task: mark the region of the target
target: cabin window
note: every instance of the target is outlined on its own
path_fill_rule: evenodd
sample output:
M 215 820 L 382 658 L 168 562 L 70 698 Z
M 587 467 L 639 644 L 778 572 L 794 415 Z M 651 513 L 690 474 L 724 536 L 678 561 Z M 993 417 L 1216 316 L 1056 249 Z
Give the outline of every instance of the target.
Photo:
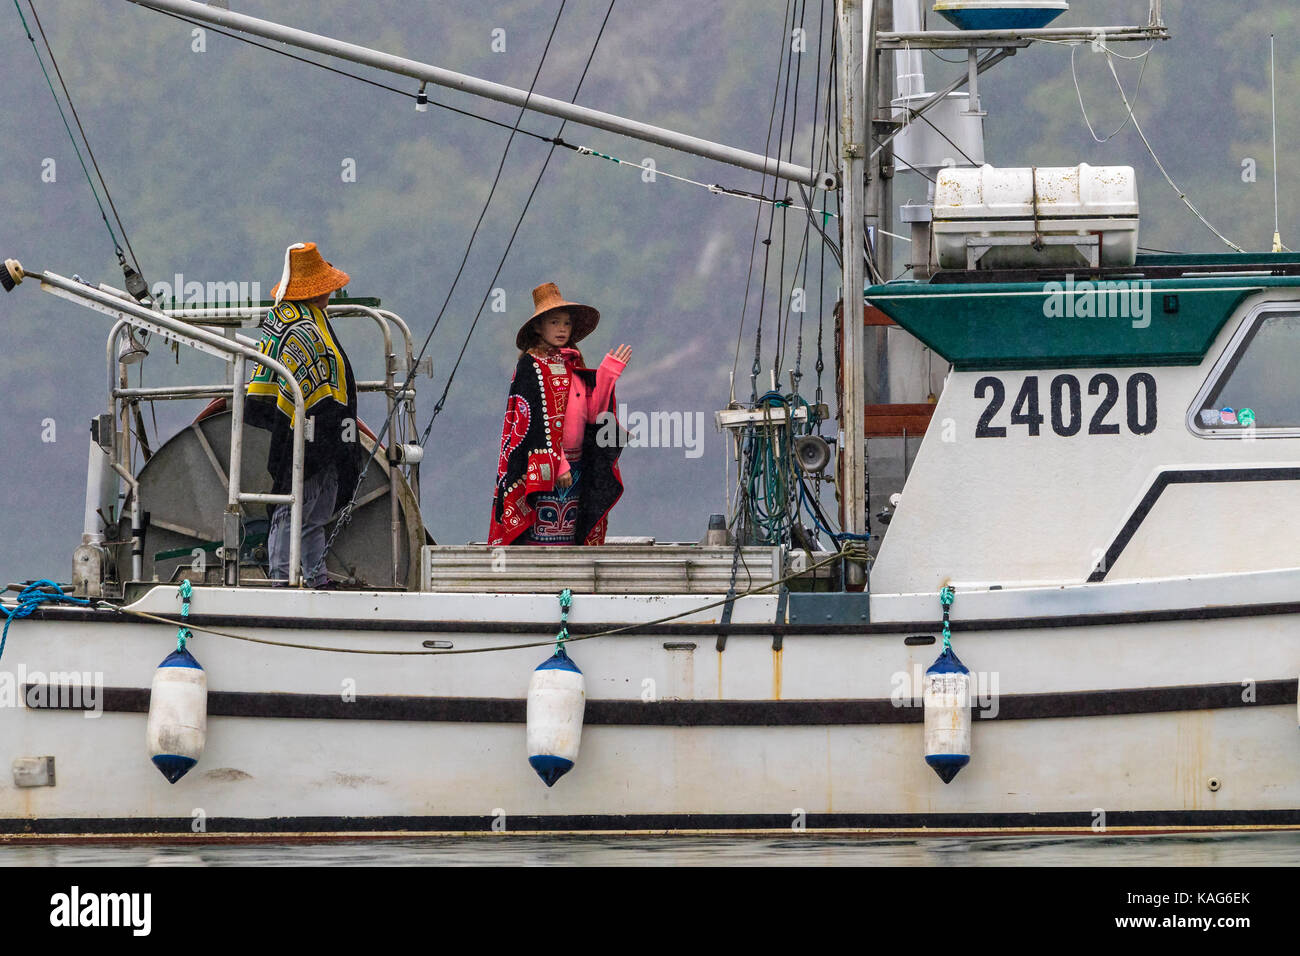
M 1300 310 L 1273 308 L 1259 311 L 1243 325 L 1213 371 L 1192 409 L 1189 422 L 1194 432 L 1209 437 L 1237 437 L 1251 428 L 1257 433 L 1286 431 L 1292 434 L 1300 434 L 1300 324 Z

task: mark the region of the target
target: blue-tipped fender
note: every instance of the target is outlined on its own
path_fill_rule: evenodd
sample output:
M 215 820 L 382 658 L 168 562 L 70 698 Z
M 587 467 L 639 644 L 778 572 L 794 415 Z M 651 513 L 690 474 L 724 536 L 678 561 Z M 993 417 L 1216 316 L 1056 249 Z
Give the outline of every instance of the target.
M 533 672 L 527 696 L 527 747 L 530 764 L 549 788 L 573 767 L 578 755 L 585 707 L 585 682 L 582 672 L 561 647 Z
M 147 730 L 147 741 L 151 759 L 170 783 L 175 783 L 196 764 L 204 749 L 206 730 L 206 675 L 202 667 L 185 647 L 170 654 L 158 667 L 152 681 Z
M 946 785 L 970 761 L 971 741 L 970 673 L 953 652 L 951 646 L 947 646 L 926 672 L 923 702 L 924 718 L 925 759 Z

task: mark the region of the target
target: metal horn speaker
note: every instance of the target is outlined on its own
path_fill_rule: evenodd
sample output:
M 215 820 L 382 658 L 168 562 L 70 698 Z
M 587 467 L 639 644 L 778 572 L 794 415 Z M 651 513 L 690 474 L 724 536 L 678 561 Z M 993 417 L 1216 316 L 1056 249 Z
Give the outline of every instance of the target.
M 815 435 L 807 435 L 795 438 L 795 450 L 798 461 L 802 470 L 808 473 L 820 473 L 826 468 L 830 461 L 830 446 L 824 439 Z

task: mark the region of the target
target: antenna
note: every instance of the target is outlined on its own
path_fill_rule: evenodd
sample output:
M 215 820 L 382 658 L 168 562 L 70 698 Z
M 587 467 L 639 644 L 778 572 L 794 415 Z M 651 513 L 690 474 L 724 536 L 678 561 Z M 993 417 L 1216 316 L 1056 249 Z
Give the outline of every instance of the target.
M 1275 224 L 1275 230 L 1273 235 L 1272 252 L 1278 253 L 1283 251 L 1280 235 L 1278 200 L 1277 138 L 1274 51 L 1274 35 L 1270 33 L 1270 74 L 1272 125 L 1273 181 Z

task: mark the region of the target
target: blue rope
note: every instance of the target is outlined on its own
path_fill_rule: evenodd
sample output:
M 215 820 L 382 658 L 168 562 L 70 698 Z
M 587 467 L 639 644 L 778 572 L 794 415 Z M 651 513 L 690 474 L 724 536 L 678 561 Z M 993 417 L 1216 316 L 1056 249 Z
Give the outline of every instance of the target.
M 942 608 L 942 622 L 943 646 L 945 651 L 951 650 L 950 611 L 955 595 L 954 589 L 950 586 L 945 586 L 941 589 L 940 596 Z
M 88 606 L 92 603 L 88 600 L 72 597 L 64 594 L 60 586 L 46 579 L 42 579 L 27 586 L 19 593 L 17 606 L 12 609 L 0 602 L 0 612 L 6 616 L 2 634 L 0 634 L 0 657 L 2 657 L 10 625 L 14 619 L 30 616 L 42 604 L 51 602 Z M 42 589 L 47 587 L 55 590 L 55 594 Z
M 187 621 L 190 613 L 190 607 L 193 590 L 191 580 L 185 579 L 180 583 L 179 593 L 182 603 L 181 614 L 183 621 Z M 177 642 L 177 651 L 183 653 L 186 649 L 187 641 L 193 637 L 192 631 L 183 623 L 178 627 Z
M 561 611 L 561 627 L 556 638 L 556 654 L 564 655 L 564 642 L 570 637 L 567 626 L 569 612 L 572 602 L 572 593 L 570 588 L 564 588 L 559 596 Z

